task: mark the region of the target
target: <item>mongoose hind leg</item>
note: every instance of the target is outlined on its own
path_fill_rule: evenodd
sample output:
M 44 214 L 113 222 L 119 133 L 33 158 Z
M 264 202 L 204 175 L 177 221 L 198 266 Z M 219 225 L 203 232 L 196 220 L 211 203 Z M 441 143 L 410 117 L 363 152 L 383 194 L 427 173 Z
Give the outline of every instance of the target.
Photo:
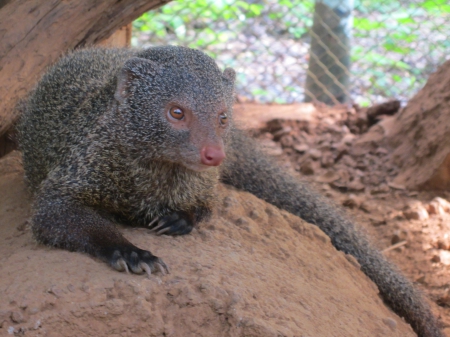
M 104 218 L 92 208 L 87 207 L 68 197 L 55 195 L 53 191 L 44 191 L 38 198 L 35 205 L 36 211 L 32 220 L 32 228 L 35 238 L 40 242 L 44 244 L 73 251 L 85 252 L 106 262 L 119 271 L 131 271 L 138 274 L 145 272 L 149 275 L 154 272 L 159 271 L 164 274 L 169 272 L 165 263 L 159 258 L 155 256 L 148 251 L 140 249 L 131 243 L 120 233 L 112 222 Z

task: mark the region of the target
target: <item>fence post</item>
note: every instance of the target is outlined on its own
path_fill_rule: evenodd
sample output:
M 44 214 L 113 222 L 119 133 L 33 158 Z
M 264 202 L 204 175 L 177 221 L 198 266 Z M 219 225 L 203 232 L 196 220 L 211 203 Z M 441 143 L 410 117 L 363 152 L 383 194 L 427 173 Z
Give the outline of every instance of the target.
M 311 41 L 308 71 L 305 88 L 305 101 L 310 102 L 316 100 L 328 104 L 347 103 L 350 99 L 349 87 L 350 49 L 351 32 L 353 22 L 352 18 L 353 0 L 316 0 L 313 22 L 313 26 L 310 32 L 311 36 Z

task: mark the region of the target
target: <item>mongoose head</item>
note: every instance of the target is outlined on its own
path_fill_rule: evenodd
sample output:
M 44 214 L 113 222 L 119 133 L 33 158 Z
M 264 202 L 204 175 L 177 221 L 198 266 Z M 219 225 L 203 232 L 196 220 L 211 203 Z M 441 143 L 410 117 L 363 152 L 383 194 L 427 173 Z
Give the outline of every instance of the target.
M 234 69 L 228 68 L 222 73 L 212 58 L 199 51 L 182 47 L 169 46 L 153 48 L 143 51 L 126 62 L 117 77 L 117 85 L 114 97 L 118 104 L 118 113 L 122 116 L 124 135 L 125 146 L 130 146 L 129 150 L 141 159 L 143 164 L 159 160 L 180 164 L 193 171 L 202 171 L 221 164 L 225 156 L 225 146 L 232 121 L 233 92 L 235 77 Z

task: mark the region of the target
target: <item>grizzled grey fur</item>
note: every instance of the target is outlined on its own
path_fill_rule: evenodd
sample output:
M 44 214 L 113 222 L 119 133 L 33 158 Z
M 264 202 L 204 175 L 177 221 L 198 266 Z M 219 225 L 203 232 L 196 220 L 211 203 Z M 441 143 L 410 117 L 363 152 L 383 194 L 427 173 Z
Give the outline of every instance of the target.
M 85 252 L 102 259 L 118 270 L 130 270 L 136 273 L 169 270 L 161 259 L 127 241 L 115 227 L 114 222 L 144 226 L 148 225 L 159 233 L 174 235 L 187 234 L 197 222 L 209 215 L 214 205 L 215 186 L 220 181 L 249 192 L 318 226 L 328 235 L 336 248 L 354 256 L 365 273 L 376 283 L 384 300 L 397 313 L 408 321 L 420 337 L 438 337 L 443 336 L 429 307 L 418 291 L 382 256 L 341 212 L 307 186 L 278 167 L 276 163 L 261 152 L 253 141 L 234 128 L 231 121 L 235 72 L 228 68 L 222 73 L 213 60 L 199 51 L 180 47 L 158 47 L 145 50 L 97 49 L 80 50 L 64 57 L 46 73 L 29 97 L 19 125 L 20 140 L 27 180 L 36 197 L 32 226 L 35 239 L 45 244 L 70 250 Z M 201 147 L 206 143 L 223 144 L 227 157 L 221 166 L 199 169 Z M 175 129 L 166 121 L 167 104 L 176 104 L 193 113 L 189 129 Z M 231 122 L 220 126 L 218 117 L 225 115 Z

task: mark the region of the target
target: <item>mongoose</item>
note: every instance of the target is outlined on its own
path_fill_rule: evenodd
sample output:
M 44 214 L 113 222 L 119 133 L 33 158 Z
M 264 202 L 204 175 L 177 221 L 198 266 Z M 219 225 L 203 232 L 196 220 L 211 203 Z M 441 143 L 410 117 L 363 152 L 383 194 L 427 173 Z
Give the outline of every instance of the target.
M 261 152 L 253 141 L 233 126 L 232 113 L 235 72 L 229 68 L 221 72 L 213 60 L 198 50 L 168 46 L 140 50 L 118 49 L 88 49 L 74 52 L 64 57 L 45 74 L 27 100 L 18 128 L 27 181 L 35 196 L 32 230 L 35 238 L 41 243 L 74 251 L 86 252 L 105 261 L 117 270 L 138 273 L 169 272 L 162 259 L 129 243 L 115 227 L 115 222 L 148 227 L 159 234 L 178 235 L 189 233 L 195 224 L 209 215 L 214 205 L 215 187 L 219 181 L 249 192 L 318 226 L 328 235 L 336 248 L 355 257 L 363 270 L 377 285 L 382 297 L 391 308 L 407 320 L 420 337 L 443 336 L 429 307 L 421 295 L 404 276 L 382 256 L 341 212 L 299 180 L 280 169 L 275 162 Z

